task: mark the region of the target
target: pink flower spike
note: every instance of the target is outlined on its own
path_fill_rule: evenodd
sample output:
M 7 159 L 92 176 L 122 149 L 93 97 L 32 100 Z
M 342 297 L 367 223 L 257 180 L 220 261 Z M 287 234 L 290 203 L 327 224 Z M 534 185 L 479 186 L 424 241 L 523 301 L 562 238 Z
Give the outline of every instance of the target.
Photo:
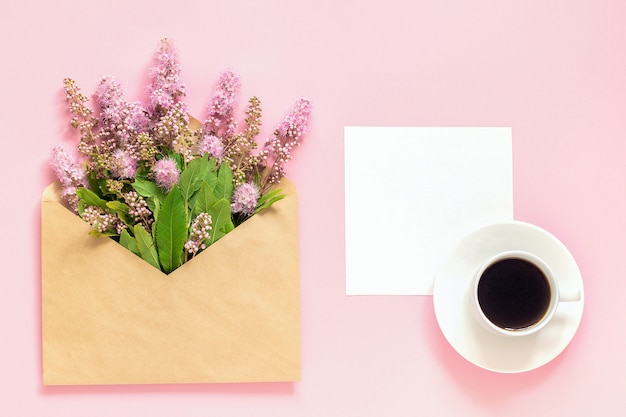
M 247 182 L 240 185 L 236 188 L 233 194 L 231 206 L 232 213 L 241 213 L 247 215 L 252 215 L 256 208 L 260 196 L 259 189 L 254 183 Z
M 193 255 L 202 250 L 206 249 L 206 244 L 204 241 L 210 238 L 210 234 L 209 231 L 212 230 L 212 218 L 207 212 L 201 212 L 193 222 L 190 229 L 190 237 L 184 245 L 185 250 L 189 253 Z
M 180 76 L 181 68 L 178 56 L 178 52 L 173 43 L 166 38 L 161 40 L 159 47 L 153 58 L 152 66 L 150 70 L 150 83 L 148 87 L 148 110 L 151 114 L 159 116 L 159 107 L 161 114 L 165 112 L 171 107 L 185 96 L 185 86 L 180 80 Z
M 310 121 L 312 112 L 312 103 L 307 98 L 301 98 L 291 107 L 277 127 L 273 135 L 267 139 L 263 146 L 261 153 L 265 166 L 270 168 L 267 177 L 267 181 L 263 184 L 273 184 L 278 182 L 285 174 L 284 164 L 292 159 L 292 150 L 301 143 L 304 136 L 308 131 L 308 125 Z
M 312 106 L 311 101 L 305 98 L 302 98 L 297 101 L 285 115 L 282 121 L 277 128 L 280 136 L 298 141 L 301 137 L 307 133 L 312 111 Z M 283 143 L 287 142 L 283 139 Z
M 169 192 L 172 188 L 178 181 L 180 176 L 180 172 L 174 160 L 170 158 L 165 158 L 156 162 L 153 170 L 155 174 L 156 183 L 165 191 Z
M 234 119 L 234 110 L 238 93 L 240 88 L 240 78 L 234 71 L 226 70 L 220 76 L 217 88 L 212 98 L 209 103 L 208 117 L 205 123 L 205 130 L 221 136 L 229 136 L 233 134 L 236 127 Z
M 145 132 L 148 128 L 149 124 L 149 120 L 144 107 L 140 102 L 135 102 L 129 105 L 129 114 L 127 118 L 126 123 L 130 129 L 134 132 Z
M 80 187 L 87 187 L 88 183 L 84 169 L 80 164 L 76 156 L 68 151 L 61 145 L 57 145 L 52 148 L 51 168 L 62 186 L 62 194 L 63 198 L 68 204 L 71 209 L 76 212 L 78 205 L 78 197 L 75 190 Z
M 83 168 L 79 163 L 77 157 L 61 145 L 57 145 L 52 148 L 52 154 L 51 165 L 56 177 L 64 187 L 77 187 L 86 186 L 87 182 L 85 172 Z
M 101 118 L 108 124 L 117 125 L 123 120 L 123 110 L 126 104 L 123 98 L 124 94 L 120 84 L 114 76 L 104 76 L 101 80 L 96 90 L 93 95 L 96 103 L 100 108 L 101 114 Z

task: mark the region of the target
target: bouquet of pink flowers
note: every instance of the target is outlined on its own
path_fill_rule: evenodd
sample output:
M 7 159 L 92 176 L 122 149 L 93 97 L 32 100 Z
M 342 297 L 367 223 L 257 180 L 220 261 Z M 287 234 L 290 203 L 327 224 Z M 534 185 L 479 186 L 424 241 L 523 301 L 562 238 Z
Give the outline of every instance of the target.
M 185 87 L 180 79 L 180 67 L 177 52 L 171 41 L 163 39 L 153 59 L 145 102 L 127 101 L 120 85 L 113 76 L 103 77 L 93 95 L 94 108 L 72 79 L 65 79 L 64 85 L 73 127 L 81 133 L 76 154 L 59 145 L 54 147 L 52 153 L 52 167 L 62 187 L 62 194 L 67 205 L 93 227 L 91 235 L 110 237 L 157 268 L 168 274 L 215 242 L 251 216 L 268 207 L 283 197 L 278 184 L 285 174 L 284 164 L 292 158 L 292 152 L 307 131 L 311 115 L 311 102 L 300 98 L 285 115 L 270 137 L 259 148 L 256 138 L 260 131 L 261 119 L 260 101 L 255 96 L 249 99 L 242 127 L 238 126 L 235 116 L 235 105 L 240 83 L 239 77 L 230 70 L 221 74 L 216 90 L 208 105 L 208 113 L 203 123 L 189 115 L 185 101 Z

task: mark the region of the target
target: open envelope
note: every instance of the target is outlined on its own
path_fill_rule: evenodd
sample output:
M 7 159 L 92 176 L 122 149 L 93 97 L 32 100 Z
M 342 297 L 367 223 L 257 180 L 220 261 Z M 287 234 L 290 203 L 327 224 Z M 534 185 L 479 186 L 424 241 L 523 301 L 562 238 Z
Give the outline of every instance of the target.
M 300 379 L 300 326 L 297 195 L 293 184 L 284 178 L 281 186 L 287 197 L 252 217 L 192 260 L 167 276 L 111 239 L 88 236 L 90 226 L 61 204 L 59 183 L 54 183 L 45 189 L 42 201 L 42 313 L 43 383 L 49 385 L 296 381 Z

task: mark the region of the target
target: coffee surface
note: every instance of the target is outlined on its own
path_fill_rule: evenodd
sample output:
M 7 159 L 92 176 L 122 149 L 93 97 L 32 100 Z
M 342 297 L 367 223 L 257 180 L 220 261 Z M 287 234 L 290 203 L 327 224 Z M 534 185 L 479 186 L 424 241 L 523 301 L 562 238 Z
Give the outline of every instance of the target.
M 550 302 L 551 292 L 547 279 L 541 270 L 531 262 L 521 259 L 511 258 L 498 261 L 493 264 L 484 271 L 478 285 L 478 300 L 481 308 L 488 319 L 500 328 L 518 330 L 531 326 L 541 320 L 547 311 Z

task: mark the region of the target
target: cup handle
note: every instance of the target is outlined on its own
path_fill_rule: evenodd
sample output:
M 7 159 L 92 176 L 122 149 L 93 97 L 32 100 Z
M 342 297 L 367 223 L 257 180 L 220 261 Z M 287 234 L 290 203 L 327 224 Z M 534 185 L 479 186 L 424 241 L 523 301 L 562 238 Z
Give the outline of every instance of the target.
M 580 289 L 560 289 L 559 292 L 559 297 L 560 301 L 564 301 L 568 302 L 573 301 L 580 301 L 581 299 L 581 293 Z

